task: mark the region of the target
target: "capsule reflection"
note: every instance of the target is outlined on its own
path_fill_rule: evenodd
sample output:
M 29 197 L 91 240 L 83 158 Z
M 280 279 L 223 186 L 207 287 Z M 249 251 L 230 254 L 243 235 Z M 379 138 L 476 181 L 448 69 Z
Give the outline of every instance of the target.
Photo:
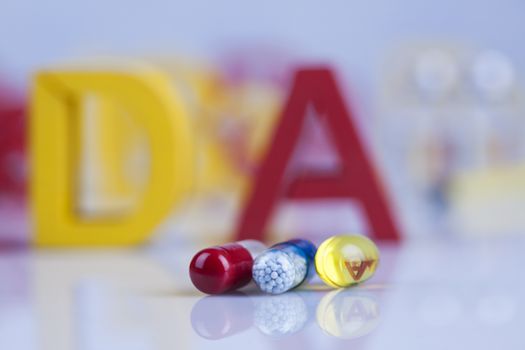
M 199 300 L 193 307 L 191 313 L 191 323 L 193 328 L 198 335 L 204 338 L 213 340 L 223 338 L 237 334 L 248 329 L 253 325 L 254 314 L 254 307 L 252 299 L 241 293 L 236 293 L 232 295 L 207 296 Z
M 353 339 L 361 337 L 371 332 L 378 324 L 380 315 L 378 304 L 373 298 L 369 296 L 351 289 L 343 289 L 330 292 L 322 298 L 317 308 L 316 314 L 318 325 L 328 334 L 335 337 L 346 339 Z
M 278 295 L 247 295 L 239 292 L 231 295 L 207 296 L 199 300 L 193 307 L 191 314 L 191 323 L 194 330 L 201 337 L 212 340 L 225 338 L 241 333 L 253 327 L 257 328 L 263 336 L 282 337 L 296 334 L 307 327 L 316 315 L 318 325 L 328 335 L 344 339 L 353 339 L 361 337 L 373 331 L 376 327 L 380 318 L 379 306 L 373 295 L 356 289 L 340 289 L 328 293 L 319 300 L 320 294 L 314 293 L 291 292 Z
M 304 299 L 298 293 L 288 293 L 279 295 L 257 298 L 255 305 L 255 318 L 254 322 L 256 327 L 264 334 L 272 336 L 280 336 L 292 334 L 301 330 L 307 322 L 309 317 L 309 313 Z

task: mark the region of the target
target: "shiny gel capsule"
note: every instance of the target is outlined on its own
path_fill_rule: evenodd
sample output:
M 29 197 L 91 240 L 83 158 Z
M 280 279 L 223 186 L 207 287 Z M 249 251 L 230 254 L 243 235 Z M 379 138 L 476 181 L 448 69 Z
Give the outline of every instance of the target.
M 374 273 L 377 267 L 379 260 L 379 251 L 375 244 L 369 239 L 360 235 L 341 235 L 334 236 L 324 241 L 318 248 L 315 258 L 315 267 L 320 278 L 327 284 L 336 288 L 344 288 L 364 281 L 370 278 Z
M 263 243 L 255 240 L 245 240 L 218 246 L 212 247 L 199 251 L 193 258 L 190 264 L 189 271 L 190 278 L 195 287 L 201 291 L 208 294 L 218 294 L 232 291 L 247 285 L 251 280 L 253 263 L 256 256 L 267 248 Z
M 302 239 L 294 239 L 274 245 L 259 255 L 255 260 L 253 267 L 253 279 L 262 291 L 272 294 L 278 294 L 283 293 L 297 286 L 312 275 L 314 269 L 313 265 L 316 248 L 314 244 L 309 241 Z

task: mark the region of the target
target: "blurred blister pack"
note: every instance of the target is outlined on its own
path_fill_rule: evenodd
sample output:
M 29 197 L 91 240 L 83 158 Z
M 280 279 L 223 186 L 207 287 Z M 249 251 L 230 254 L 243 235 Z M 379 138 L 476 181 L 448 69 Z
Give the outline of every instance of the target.
M 516 68 L 510 58 L 503 53 L 489 49 L 479 49 L 456 43 L 427 41 L 400 46 L 384 58 L 373 139 L 388 181 L 393 191 L 408 235 L 441 235 L 452 234 L 476 236 L 520 233 L 525 227 L 525 222 L 520 217 L 520 208 L 525 202 L 525 196 L 515 195 L 525 190 L 525 180 L 518 179 L 525 161 L 525 142 L 522 136 L 525 132 L 525 96 Z M 514 178 L 509 184 L 508 177 Z

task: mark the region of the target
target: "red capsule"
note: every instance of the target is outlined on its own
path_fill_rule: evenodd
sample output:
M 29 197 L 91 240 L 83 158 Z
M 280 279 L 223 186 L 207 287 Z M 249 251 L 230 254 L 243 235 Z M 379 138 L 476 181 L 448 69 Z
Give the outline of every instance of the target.
M 266 248 L 261 242 L 252 240 L 242 241 L 209 248 L 199 251 L 193 258 L 190 264 L 189 271 L 190 277 L 195 287 L 201 291 L 208 294 L 218 294 L 228 292 L 242 287 L 248 284 L 252 278 L 252 269 L 254 258 Z

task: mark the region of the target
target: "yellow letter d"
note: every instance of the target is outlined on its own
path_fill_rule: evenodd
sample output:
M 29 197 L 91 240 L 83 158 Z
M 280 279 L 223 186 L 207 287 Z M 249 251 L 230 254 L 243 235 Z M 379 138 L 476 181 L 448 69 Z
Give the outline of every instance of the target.
M 109 246 L 138 244 L 146 241 L 155 228 L 190 187 L 193 172 L 189 120 L 168 79 L 156 71 L 143 69 L 131 71 L 52 71 L 39 73 L 35 80 L 33 96 L 30 131 L 31 153 L 31 198 L 35 228 L 35 241 L 38 246 Z M 76 182 L 75 178 L 79 163 L 79 145 L 82 136 L 79 132 L 83 96 L 91 93 L 101 96 L 104 100 L 114 101 L 131 112 L 143 129 L 148 140 L 150 152 L 150 163 L 149 177 L 141 196 L 141 200 L 132 211 L 121 217 L 90 219 L 81 216 L 75 209 Z

